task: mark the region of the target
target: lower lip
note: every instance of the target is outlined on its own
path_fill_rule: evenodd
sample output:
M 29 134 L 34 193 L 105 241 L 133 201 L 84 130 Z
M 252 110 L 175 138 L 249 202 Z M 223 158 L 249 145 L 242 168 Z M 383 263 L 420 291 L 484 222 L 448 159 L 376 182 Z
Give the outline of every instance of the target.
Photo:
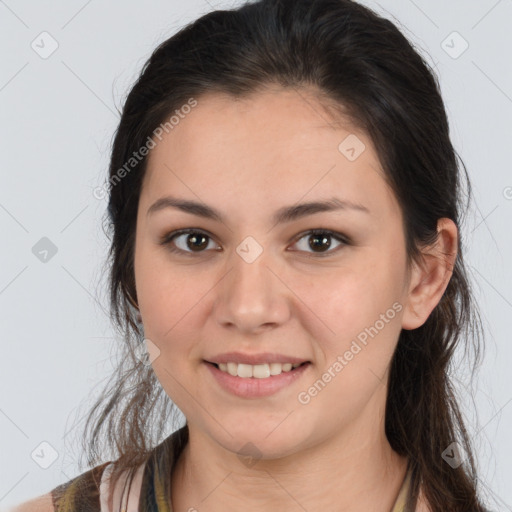
M 270 396 L 290 385 L 303 375 L 310 365 L 309 362 L 287 372 L 282 372 L 281 374 L 262 379 L 256 378 L 243 378 L 231 375 L 218 369 L 215 365 L 205 362 L 209 370 L 221 387 L 225 390 L 237 396 L 245 398 L 256 398 Z

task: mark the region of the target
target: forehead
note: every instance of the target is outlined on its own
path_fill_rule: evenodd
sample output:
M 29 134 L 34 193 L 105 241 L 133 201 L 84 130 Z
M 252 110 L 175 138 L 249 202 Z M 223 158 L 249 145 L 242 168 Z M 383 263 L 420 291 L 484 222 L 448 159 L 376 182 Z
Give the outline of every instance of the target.
M 224 202 L 234 201 L 241 206 L 259 202 L 260 206 L 331 196 L 337 192 L 346 199 L 362 203 L 372 203 L 380 210 L 397 207 L 383 177 L 383 171 L 370 137 L 341 115 L 334 118 L 313 91 L 274 88 L 239 98 L 226 94 L 212 93 L 196 98 L 198 104 L 165 134 L 149 154 L 143 194 L 154 200 L 164 192 L 181 192 L 187 196 L 207 197 L 213 194 L 221 195 Z

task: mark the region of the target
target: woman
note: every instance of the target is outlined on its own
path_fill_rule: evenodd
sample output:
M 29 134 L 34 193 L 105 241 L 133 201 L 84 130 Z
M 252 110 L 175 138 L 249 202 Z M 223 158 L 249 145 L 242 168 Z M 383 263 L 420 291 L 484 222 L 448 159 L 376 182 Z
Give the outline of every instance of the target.
M 126 342 L 118 371 L 87 421 L 90 470 L 55 489 L 38 502 L 38 510 L 230 511 L 234 510 L 439 511 L 481 511 L 470 443 L 453 394 L 447 369 L 458 342 L 478 348 L 479 324 L 461 252 L 462 180 L 435 74 L 395 26 L 366 8 L 349 0 L 263 0 L 229 11 L 210 12 L 156 48 L 128 96 L 113 145 L 110 168 L 108 213 L 112 229 L 110 282 L 112 312 Z M 185 415 L 186 424 L 162 440 L 162 433 L 175 413 L 171 399 Z M 120 456 L 106 462 L 101 456 L 102 440 Z

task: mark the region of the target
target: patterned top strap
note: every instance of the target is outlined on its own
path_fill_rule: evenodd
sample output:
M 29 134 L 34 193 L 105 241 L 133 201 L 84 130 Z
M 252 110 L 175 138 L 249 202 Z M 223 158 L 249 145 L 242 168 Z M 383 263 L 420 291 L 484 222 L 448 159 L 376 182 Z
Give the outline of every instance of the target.
M 99 498 L 100 490 L 100 485 L 103 472 L 110 462 L 97 466 L 65 483 L 60 485 L 51 491 L 52 500 L 55 512 L 76 512 L 80 511 L 95 512 L 100 512 Z

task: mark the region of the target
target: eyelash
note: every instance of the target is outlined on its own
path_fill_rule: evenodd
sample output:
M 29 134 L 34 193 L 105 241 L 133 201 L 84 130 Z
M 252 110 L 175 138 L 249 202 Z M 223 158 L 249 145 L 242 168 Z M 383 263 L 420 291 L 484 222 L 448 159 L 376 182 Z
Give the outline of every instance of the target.
M 327 235 L 341 243 L 341 245 L 333 249 L 322 253 L 308 252 L 309 256 L 314 258 L 319 257 L 326 257 L 335 253 L 344 246 L 351 245 L 351 240 L 346 236 L 341 233 L 336 232 L 326 229 L 317 228 L 304 232 L 297 236 L 297 237 L 293 243 L 295 244 L 305 237 L 317 235 Z M 186 234 L 198 234 L 203 235 L 210 240 L 214 239 L 209 233 L 199 229 L 193 229 L 191 228 L 174 231 L 163 236 L 160 241 L 161 245 L 166 246 L 169 251 L 183 255 L 193 257 L 199 256 L 206 251 L 205 250 L 196 252 L 183 250 L 173 246 L 173 240 L 179 236 Z M 296 251 L 299 252 L 306 252 L 304 251 Z

